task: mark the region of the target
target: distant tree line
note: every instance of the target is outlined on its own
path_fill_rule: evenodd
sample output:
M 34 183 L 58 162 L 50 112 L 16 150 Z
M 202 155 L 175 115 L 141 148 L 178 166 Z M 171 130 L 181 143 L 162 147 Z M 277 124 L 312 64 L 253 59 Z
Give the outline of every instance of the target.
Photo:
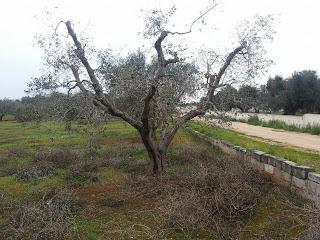
M 50 94 L 44 95 L 29 96 L 23 97 L 19 100 L 4 99 L 0 100 L 0 122 L 5 115 L 13 115 L 16 120 L 21 122 L 49 120 L 61 120 L 66 122 L 66 127 L 71 129 L 71 121 L 76 120 L 90 121 L 100 119 L 106 117 L 102 111 L 97 110 L 90 101 L 86 100 L 84 95 L 80 93 L 69 95 L 62 93 L 55 92 Z
M 320 79 L 318 76 L 316 71 L 309 70 L 305 70 L 300 72 L 294 72 L 289 78 L 285 79 L 281 76 L 277 75 L 274 77 L 269 78 L 267 84 L 258 87 L 247 85 L 242 85 L 237 89 L 231 86 L 227 86 L 216 95 L 215 101 L 217 104 L 219 110 L 228 111 L 232 109 L 239 109 L 243 112 L 253 111 L 256 112 L 281 112 L 292 115 L 300 113 L 302 114 L 307 113 L 320 113 Z
M 228 85 L 215 95 L 214 100 L 216 109 L 224 111 L 229 111 L 232 109 L 238 109 L 244 112 L 252 111 L 255 112 L 280 112 L 293 115 L 299 113 L 320 113 L 320 79 L 315 71 L 307 70 L 299 72 L 294 72 L 291 77 L 285 79 L 279 75 L 269 78 L 267 84 L 259 87 L 248 85 L 241 85 L 238 89 Z M 102 119 L 106 118 L 105 114 L 101 111 L 97 110 L 90 101 L 87 101 L 82 93 L 76 93 L 71 95 L 56 92 L 49 94 L 23 97 L 19 100 L 4 99 L 0 100 L 0 122 L 6 114 L 13 115 L 17 121 L 23 122 L 30 121 L 55 120 L 61 120 L 66 122 L 66 129 L 71 129 L 71 121 L 76 120 L 81 120 L 90 121 L 96 119 Z M 123 94 L 128 98 L 134 97 L 135 93 L 130 91 Z M 131 102 L 127 99 L 121 99 L 123 103 Z M 117 92 L 118 96 L 122 95 Z

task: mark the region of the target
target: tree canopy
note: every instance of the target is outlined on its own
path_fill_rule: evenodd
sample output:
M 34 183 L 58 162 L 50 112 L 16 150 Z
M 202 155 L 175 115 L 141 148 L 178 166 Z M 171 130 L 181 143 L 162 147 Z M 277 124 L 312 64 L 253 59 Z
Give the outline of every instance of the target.
M 190 19 L 189 27 L 183 31 L 172 31 L 166 27 L 176 9 L 172 8 L 167 12 L 155 10 L 146 13 L 145 28 L 143 32 L 145 38 L 154 41 L 153 45 L 155 53 L 148 62 L 146 55 L 139 50 L 124 57 L 113 55 L 109 50 L 100 50 L 90 44 L 89 39 L 77 34 L 72 21 L 60 21 L 51 34 L 38 37 L 39 46 L 44 50 L 46 71 L 42 76 L 35 78 L 29 86 L 31 90 L 46 90 L 64 88 L 68 89 L 68 92 L 78 89 L 99 109 L 114 117 L 118 117 L 132 125 L 139 133 L 149 155 L 155 173 L 162 170 L 167 150 L 178 129 L 195 117 L 205 114 L 208 109 L 215 105 L 214 98 L 220 88 L 247 81 L 264 72 L 271 62 L 266 56 L 265 44 L 271 40 L 274 34 L 273 25 L 274 18 L 270 15 L 263 17 L 258 15 L 251 21 L 245 21 L 240 24 L 235 31 L 234 40 L 225 49 L 200 49 L 207 69 L 202 69 L 200 63 L 189 61 L 185 58 L 180 57 L 183 51 L 178 41 L 172 41 L 173 38 L 178 39 L 183 36 L 193 33 L 194 26 L 201 23 L 205 16 L 213 11 L 217 4 L 213 3 L 194 20 Z M 186 99 L 197 95 L 198 102 L 194 108 L 182 114 L 178 110 L 179 104 Z

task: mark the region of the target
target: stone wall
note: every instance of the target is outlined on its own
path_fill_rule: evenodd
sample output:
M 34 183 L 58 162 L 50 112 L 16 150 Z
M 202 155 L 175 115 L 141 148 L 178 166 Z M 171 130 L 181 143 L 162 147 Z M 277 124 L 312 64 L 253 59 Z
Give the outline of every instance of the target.
M 278 185 L 286 187 L 304 197 L 314 201 L 320 206 L 320 174 L 313 171 L 313 169 L 307 166 L 302 166 L 290 161 L 268 154 L 264 152 L 252 149 L 247 149 L 237 146 L 225 141 L 217 140 L 210 138 L 203 134 L 190 128 L 186 128 L 187 131 L 205 141 L 210 143 L 214 146 L 219 147 L 224 152 L 231 155 L 236 155 L 242 157 L 251 163 L 253 168 L 269 176 Z
M 320 114 L 304 114 L 303 116 L 285 115 L 272 114 L 252 113 L 246 113 L 227 112 L 225 115 L 238 120 L 248 120 L 250 116 L 257 116 L 261 121 L 265 121 L 267 122 L 272 120 L 276 120 L 284 122 L 289 125 L 294 125 L 298 127 L 305 127 L 308 125 L 320 125 Z

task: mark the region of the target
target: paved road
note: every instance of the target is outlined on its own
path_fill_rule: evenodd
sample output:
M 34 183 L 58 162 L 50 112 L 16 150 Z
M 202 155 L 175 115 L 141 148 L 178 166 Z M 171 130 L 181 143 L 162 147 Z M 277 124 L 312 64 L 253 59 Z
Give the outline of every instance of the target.
M 258 137 L 278 142 L 282 143 L 296 147 L 303 148 L 311 150 L 320 152 L 320 136 L 316 135 L 313 135 L 305 133 L 301 133 L 276 129 L 257 126 L 239 122 L 233 122 L 229 128 L 238 132 L 244 133 L 247 135 Z

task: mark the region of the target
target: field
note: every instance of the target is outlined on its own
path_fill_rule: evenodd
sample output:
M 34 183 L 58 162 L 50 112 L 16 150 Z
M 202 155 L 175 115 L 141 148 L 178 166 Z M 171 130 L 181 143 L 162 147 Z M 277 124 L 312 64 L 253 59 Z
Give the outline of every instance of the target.
M 65 132 L 62 124 L 50 122 L 32 123 L 19 123 L 12 121 L 0 121 L 0 239 L 195 239 L 297 239 L 303 235 L 307 239 L 311 239 L 317 228 L 308 229 L 319 221 L 316 211 L 311 203 L 284 189 L 278 188 L 265 177 L 257 174 L 240 159 L 235 159 L 196 139 L 182 130 L 176 136 L 168 154 L 165 173 L 160 176 L 152 175 L 147 155 L 136 131 L 126 123 L 113 120 L 106 124 L 93 126 L 75 124 L 71 133 Z M 240 145 L 249 144 L 247 139 L 214 129 L 215 135 Z M 302 159 L 304 155 L 299 152 L 292 154 L 290 150 L 273 148 L 269 150 L 287 157 Z M 252 142 L 250 146 L 265 149 L 268 145 Z M 191 122 L 192 127 L 203 131 L 203 126 Z M 311 161 L 315 162 L 320 158 L 315 156 Z

